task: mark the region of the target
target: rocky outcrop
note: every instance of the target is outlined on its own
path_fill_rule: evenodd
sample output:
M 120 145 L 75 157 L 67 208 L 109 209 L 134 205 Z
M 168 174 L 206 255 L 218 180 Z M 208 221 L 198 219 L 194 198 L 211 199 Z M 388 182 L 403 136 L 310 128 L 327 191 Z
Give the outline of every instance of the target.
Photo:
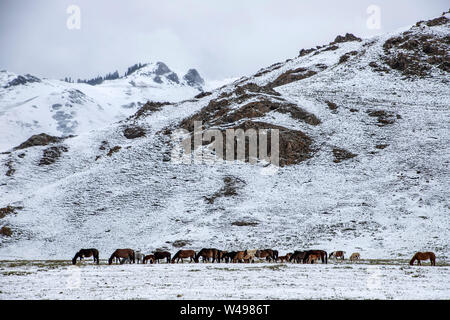
M 196 87 L 200 87 L 204 85 L 205 83 L 204 79 L 202 78 L 196 69 L 190 69 L 186 74 L 183 78 L 187 83 L 189 86 Z
M 39 163 L 40 166 L 53 164 L 61 156 L 63 152 L 67 152 L 68 148 L 65 146 L 59 145 L 61 146 L 53 146 L 48 148 L 43 151 L 43 155 Z
M 145 131 L 143 128 L 136 126 L 132 127 L 130 127 L 125 129 L 123 132 L 124 136 L 128 139 L 134 139 L 145 136 Z
M 16 150 L 23 149 L 35 146 L 45 146 L 51 143 L 56 143 L 61 141 L 65 139 L 64 138 L 52 136 L 44 133 L 39 134 L 31 136 L 28 140 L 27 140 L 18 146 L 14 148 Z

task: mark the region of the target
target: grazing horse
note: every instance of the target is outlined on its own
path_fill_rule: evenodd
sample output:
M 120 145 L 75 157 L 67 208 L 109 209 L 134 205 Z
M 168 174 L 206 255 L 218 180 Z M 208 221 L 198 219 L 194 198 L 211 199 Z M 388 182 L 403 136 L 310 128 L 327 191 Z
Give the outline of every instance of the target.
M 175 259 L 178 264 L 180 258 L 182 263 L 184 258 L 190 258 L 190 262 L 195 261 L 196 256 L 195 255 L 195 251 L 193 250 L 179 250 L 173 257 L 171 261 L 173 263 L 175 263 Z
M 316 263 L 320 258 L 321 260 L 321 255 L 319 254 L 310 254 L 307 259 L 307 263 L 310 264 Z
M 293 255 L 292 253 L 289 259 L 290 262 L 295 262 L 299 263 L 302 262 L 302 264 L 306 255 L 306 251 L 294 251 Z
M 273 250 L 273 259 L 276 261 L 279 255 L 279 254 L 278 250 Z
M 244 257 L 246 257 L 246 252 L 244 251 L 236 251 L 238 252 L 234 252 L 234 254 L 232 256 L 231 261 L 234 263 L 238 262 L 242 262 L 244 261 Z
M 144 254 L 142 254 L 140 250 L 137 250 L 135 253 L 135 258 L 139 264 L 142 260 L 143 262 Z
M 80 258 L 80 261 L 82 261 L 84 257 L 89 257 L 93 256 L 94 262 L 95 263 L 99 264 L 99 254 L 98 250 L 94 248 L 89 248 L 91 249 L 82 249 L 78 251 L 72 260 L 72 264 L 75 265 L 76 263 L 77 258 Z
M 355 261 L 360 259 L 360 254 L 358 253 L 352 253 L 352 254 L 349 259 L 351 260 L 349 261 Z
M 333 251 L 335 252 L 331 252 L 329 256 L 330 260 L 331 258 L 335 258 L 337 260 L 339 258 L 341 258 L 341 260 L 344 260 L 344 256 L 345 252 L 343 251 Z
M 115 258 L 120 260 L 122 258 L 129 259 L 130 263 L 132 262 L 135 263 L 135 254 L 134 250 L 128 248 L 126 249 L 116 249 L 111 256 L 108 261 L 109 265 L 111 265 L 113 261 L 114 257 Z
M 260 258 L 264 258 L 268 261 L 275 260 L 276 262 L 276 256 L 277 258 L 278 254 L 275 254 L 274 250 L 270 249 L 266 249 L 262 250 L 256 250 L 255 257 Z
M 323 263 L 327 263 L 327 258 L 328 256 L 326 251 L 322 250 L 308 250 L 305 255 L 303 259 L 303 263 L 305 263 L 307 262 L 310 255 L 319 255 L 322 262 Z
M 416 259 L 418 261 L 418 265 L 421 265 L 421 260 L 430 260 L 432 266 L 435 266 L 435 262 L 436 258 L 435 254 L 432 252 L 417 252 L 410 261 L 409 265 L 413 265 Z
M 219 263 L 220 261 L 220 250 L 213 248 L 203 248 L 196 254 L 194 259 L 197 263 L 199 262 L 199 258 L 202 257 L 203 262 L 208 262 L 211 257 L 213 263 L 216 259 Z
M 166 259 L 167 263 L 170 263 L 171 255 L 171 253 L 166 251 L 157 251 L 153 253 L 155 254 L 154 255 L 155 263 L 159 263 L 159 260 L 162 259 Z
M 143 259 L 143 264 L 146 264 L 147 261 L 150 261 L 150 264 L 153 264 L 155 260 L 155 256 L 153 255 L 146 255 Z
M 227 264 L 229 262 L 233 262 L 233 260 L 234 256 L 238 253 L 235 251 L 229 251 L 231 252 L 226 252 L 223 254 L 223 258 Z
M 277 256 L 276 260 L 274 261 L 287 262 L 288 262 L 292 254 L 290 253 L 288 253 L 284 256 Z
M 253 249 L 249 250 L 245 250 L 244 252 L 244 256 L 243 258 L 244 262 L 251 263 L 249 262 L 254 262 L 255 256 L 256 258 L 256 252 L 259 250 Z
M 223 260 L 226 260 L 224 261 L 228 262 L 226 259 L 228 252 L 229 251 L 224 251 L 220 250 L 219 253 L 218 261 L 219 263 Z

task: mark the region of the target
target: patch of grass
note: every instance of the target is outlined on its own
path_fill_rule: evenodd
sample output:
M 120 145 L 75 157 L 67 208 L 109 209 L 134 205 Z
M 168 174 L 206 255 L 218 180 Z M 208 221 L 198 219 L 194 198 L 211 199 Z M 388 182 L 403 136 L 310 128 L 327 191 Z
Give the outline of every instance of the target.
M 2 275 L 5 276 L 10 276 L 14 275 L 21 276 L 32 274 L 32 272 L 20 271 L 9 271 L 5 272 L 2 272 Z

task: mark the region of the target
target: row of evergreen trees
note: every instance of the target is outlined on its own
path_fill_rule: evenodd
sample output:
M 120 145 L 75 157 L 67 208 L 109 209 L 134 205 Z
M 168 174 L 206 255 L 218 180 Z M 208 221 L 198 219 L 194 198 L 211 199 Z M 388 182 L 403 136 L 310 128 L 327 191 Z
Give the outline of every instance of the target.
M 120 76 L 117 70 L 116 71 L 112 73 L 108 73 L 105 77 L 100 76 L 90 79 L 77 79 L 76 83 L 84 83 L 92 85 L 98 85 L 102 83 L 103 81 L 108 80 L 114 80 L 120 78 Z M 128 68 L 124 75 L 125 76 L 127 76 L 140 69 L 146 66 L 148 64 L 144 64 L 138 63 Z M 66 77 L 65 76 L 64 81 L 70 83 L 74 83 L 75 81 L 70 77 Z

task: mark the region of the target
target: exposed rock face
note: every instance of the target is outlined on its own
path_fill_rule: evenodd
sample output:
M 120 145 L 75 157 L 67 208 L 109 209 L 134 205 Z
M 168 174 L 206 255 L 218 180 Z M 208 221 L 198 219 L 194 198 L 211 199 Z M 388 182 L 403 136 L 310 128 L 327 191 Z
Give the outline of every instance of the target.
M 39 165 L 48 165 L 52 164 L 61 156 L 63 152 L 67 152 L 68 148 L 64 146 L 53 146 L 44 150 L 43 155 L 39 163 Z
M 109 150 L 107 154 L 107 156 L 111 157 L 114 153 L 118 152 L 121 148 L 121 146 L 115 146 Z
M 133 139 L 145 136 L 145 131 L 143 128 L 139 127 L 135 126 L 137 127 L 130 127 L 125 129 L 123 133 L 124 133 L 124 136 L 128 139 Z
M 376 117 L 380 127 L 381 126 L 392 124 L 395 123 L 396 119 L 400 119 L 402 117 L 401 116 L 392 112 L 390 112 L 383 110 L 368 110 L 368 115 L 372 117 Z
M 195 87 L 202 86 L 205 84 L 204 80 L 200 75 L 196 69 L 190 69 L 186 74 L 183 78 L 188 84 L 189 85 Z
M 362 41 L 362 39 L 357 37 L 350 33 L 346 33 L 345 36 L 338 35 L 332 43 L 332 44 L 336 43 L 340 43 L 354 41 L 358 41 L 358 42 Z
M 245 183 L 243 180 L 233 176 L 227 176 L 223 178 L 224 184 L 224 186 L 219 190 L 209 197 L 205 197 L 205 199 L 209 204 L 213 204 L 214 203 L 216 199 L 223 197 L 229 197 L 238 195 L 238 194 L 237 190 L 245 185 Z
M 156 65 L 157 65 L 157 69 L 155 70 L 155 74 L 161 76 L 159 75 L 164 75 L 164 74 L 172 72 L 168 67 L 167 65 L 162 62 L 157 62 Z
M 418 28 L 422 28 L 424 24 L 427 26 L 448 25 L 449 19 L 443 16 L 426 22 L 418 22 L 417 26 L 408 31 L 404 31 L 402 35 L 390 38 L 384 43 L 383 47 L 385 55 L 383 58 L 384 62 L 391 68 L 401 72 L 407 76 L 413 76 L 422 77 L 429 76 L 433 66 L 447 73 L 450 71 L 450 57 L 449 53 L 450 37 L 448 34 L 444 36 L 437 34 L 431 33 L 416 32 Z
M 333 154 L 335 158 L 334 161 L 336 163 L 342 162 L 342 161 L 350 159 L 356 157 L 357 155 L 350 152 L 344 149 L 338 148 L 334 148 L 333 150 Z
M 144 105 L 130 118 L 135 119 L 139 119 L 139 118 L 147 116 L 156 111 L 160 110 L 162 106 L 172 104 L 169 102 L 159 102 L 149 101 Z
M 15 150 L 19 149 L 23 149 L 34 146 L 43 146 L 47 145 L 51 143 L 61 142 L 64 138 L 52 136 L 49 135 L 44 133 L 40 134 L 34 135 L 32 136 L 27 140 L 18 146 L 14 148 Z
M 283 85 L 300 80 L 310 77 L 316 74 L 317 72 L 303 68 L 299 68 L 294 70 L 290 70 L 282 74 L 275 80 L 269 85 L 272 87 L 277 87 Z
M 21 75 L 17 76 L 16 78 L 12 80 L 3 87 L 6 88 L 7 88 L 15 86 L 22 85 L 29 83 L 37 82 L 41 82 L 42 81 L 38 78 L 28 74 L 27 74 L 23 76 Z

